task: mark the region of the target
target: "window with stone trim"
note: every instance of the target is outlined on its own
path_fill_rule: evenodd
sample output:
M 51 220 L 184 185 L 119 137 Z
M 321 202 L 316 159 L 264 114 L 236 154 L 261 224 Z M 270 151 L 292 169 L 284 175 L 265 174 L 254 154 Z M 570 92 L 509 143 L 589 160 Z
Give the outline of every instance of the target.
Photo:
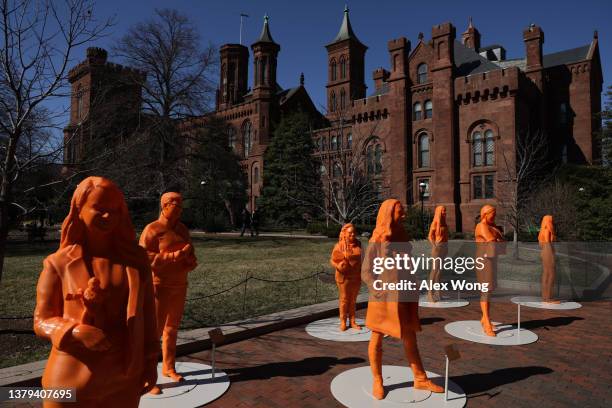
M 425 119 L 429 119 L 432 118 L 433 112 L 433 105 L 431 100 L 426 100 L 424 105 L 425 109 Z
M 428 64 L 422 63 L 418 65 L 417 70 L 417 83 L 420 84 L 426 83 L 428 79 L 428 69 L 427 65 Z
M 247 120 L 244 124 L 243 127 L 243 139 L 244 157 L 247 158 L 250 154 L 252 147 L 252 129 L 251 122 Z
M 472 178 L 472 185 L 473 199 L 487 199 L 494 198 L 495 192 L 495 181 L 494 174 L 483 174 L 478 175 L 474 175 Z
M 334 112 L 336 109 L 336 104 L 337 104 L 335 92 L 332 91 L 330 98 L 330 111 Z
M 492 166 L 495 162 L 494 158 L 495 156 L 495 137 L 492 129 L 477 129 L 472 134 L 472 164 L 474 167 L 487 166 Z
M 333 166 L 333 170 L 332 173 L 333 177 L 341 177 L 342 175 L 342 170 L 341 166 L 338 162 L 334 162 Z
M 421 197 L 421 183 L 425 184 L 425 188 L 423 194 L 423 201 L 427 201 L 430 200 L 431 196 L 431 187 L 430 178 L 419 178 L 416 185 L 417 189 L 417 196 L 420 201 Z
M 413 106 L 413 120 L 421 120 L 422 118 L 422 106 L 420 102 L 416 102 Z
M 330 145 L 331 150 L 337 150 L 338 148 L 338 139 L 335 135 L 331 137 L 331 147 Z
M 259 183 L 259 168 L 258 166 L 254 166 L 253 171 L 253 184 L 255 184 Z
M 347 137 L 347 148 L 350 149 L 352 148 L 353 142 L 353 138 L 352 133 L 349 133 Z
M 228 130 L 228 146 L 234 151 L 236 148 L 236 141 L 237 143 L 236 137 L 236 133 L 234 128 L 232 127 L 231 126 Z
M 366 169 L 368 174 L 373 175 L 377 175 L 381 174 L 383 169 L 382 158 L 383 153 L 382 146 L 378 143 L 372 143 L 367 147 L 366 152 Z
M 429 135 L 425 132 L 421 132 L 418 137 L 418 166 L 422 168 L 430 167 L 430 144 Z
M 332 59 L 331 63 L 330 61 L 330 75 L 331 81 L 333 81 L 337 80 L 337 65 L 335 59 Z
M 340 74 L 341 78 L 346 78 L 347 73 L 346 66 L 346 59 L 343 57 L 341 57 L 340 62 Z
M 341 89 L 340 94 L 340 109 L 343 110 L 345 109 L 346 105 L 346 94 L 344 89 Z

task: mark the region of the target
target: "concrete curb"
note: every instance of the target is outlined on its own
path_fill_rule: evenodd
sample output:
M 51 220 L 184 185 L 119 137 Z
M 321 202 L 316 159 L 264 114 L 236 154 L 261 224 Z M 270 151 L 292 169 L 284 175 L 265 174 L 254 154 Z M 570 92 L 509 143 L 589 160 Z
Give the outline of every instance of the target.
M 338 314 L 338 300 L 330 301 L 288 310 L 258 317 L 227 323 L 220 326 L 225 335 L 225 344 L 229 344 L 275 331 L 297 326 Z M 21 365 L 0 369 L 0 386 L 40 386 L 41 379 L 47 360 L 43 360 Z M 216 327 L 209 327 L 179 332 L 177 344 L 177 357 L 209 349 L 213 346 L 207 332 Z M 361 309 L 367 306 L 368 293 L 359 295 L 357 302 L 357 309 Z

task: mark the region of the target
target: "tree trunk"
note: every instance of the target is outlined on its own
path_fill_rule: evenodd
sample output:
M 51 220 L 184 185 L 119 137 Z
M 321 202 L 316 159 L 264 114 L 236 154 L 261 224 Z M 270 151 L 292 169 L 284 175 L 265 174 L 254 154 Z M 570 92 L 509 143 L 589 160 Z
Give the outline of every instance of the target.
M 9 224 L 10 220 L 9 213 L 12 200 L 12 189 L 15 161 L 15 154 L 17 142 L 21 134 L 21 129 L 19 128 L 10 136 L 5 159 L 3 164 L 4 173 L 1 180 L 0 191 L 0 283 L 2 280 L 5 252 L 9 229 Z
M 10 202 L 5 200 L 0 199 L 0 284 L 2 280 L 4 261 L 5 255 L 6 245 L 9 229 L 9 212 Z
M 518 236 L 518 231 L 515 229 L 514 228 L 513 235 L 513 255 L 514 259 L 519 259 L 519 255 Z

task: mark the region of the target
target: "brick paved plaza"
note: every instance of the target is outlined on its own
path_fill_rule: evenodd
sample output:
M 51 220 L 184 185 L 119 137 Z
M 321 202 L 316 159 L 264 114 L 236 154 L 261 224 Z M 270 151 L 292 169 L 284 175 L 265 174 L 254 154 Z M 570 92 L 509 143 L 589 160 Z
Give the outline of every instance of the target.
M 611 398 L 612 370 L 610 348 L 611 324 L 610 320 L 611 302 L 586 303 L 581 309 L 566 311 L 555 311 L 522 307 L 521 314 L 522 326 L 537 333 L 540 339 L 535 343 L 523 346 L 506 347 L 478 344 L 453 338 L 444 331 L 444 325 L 455 320 L 480 319 L 479 308 L 475 301 L 466 308 L 436 309 L 419 308 L 424 330 L 419 335 L 419 346 L 427 370 L 443 374 L 444 368 L 443 346 L 453 343 L 458 345 L 463 358 L 451 364 L 451 377 L 468 395 L 467 407 L 604 407 Z M 341 407 L 331 394 L 329 385 L 335 376 L 346 370 L 367 364 L 367 343 L 343 343 L 320 340 L 309 336 L 302 325 L 221 347 L 217 351 L 217 365 L 231 377 L 231 386 L 227 393 L 209 406 L 227 408 L 247 407 L 251 408 L 298 407 L 302 408 Z M 383 364 L 407 365 L 400 342 L 393 339 L 387 339 L 384 344 Z M 507 303 L 494 303 L 491 310 L 494 320 L 509 323 L 516 322 L 516 305 Z M 210 364 L 210 351 L 205 351 L 182 359 Z

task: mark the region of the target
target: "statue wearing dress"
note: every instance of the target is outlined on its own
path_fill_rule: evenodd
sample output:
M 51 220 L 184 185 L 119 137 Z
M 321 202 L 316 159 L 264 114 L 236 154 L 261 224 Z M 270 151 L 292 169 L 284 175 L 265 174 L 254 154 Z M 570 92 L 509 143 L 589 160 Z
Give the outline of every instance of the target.
M 361 285 L 361 243 L 356 237 L 355 227 L 350 223 L 343 226 L 340 233 L 338 243 L 334 246 L 331 257 L 330 262 L 335 269 L 335 279 L 338 287 L 339 295 L 340 330 L 343 331 L 347 330 L 346 320 L 349 319 L 350 327 L 359 330 L 362 328 L 355 321 L 356 301 Z
M 539 244 L 541 251 L 542 268 L 543 268 L 541 289 L 542 301 L 548 303 L 559 303 L 559 300 L 553 299 L 553 295 L 556 272 L 555 261 L 555 251 L 553 243 L 557 240 L 552 215 L 545 215 L 542 220 L 540 231 L 538 237 Z
M 72 197 L 69 214 L 63 222 L 59 249 L 45 259 L 37 286 L 36 307 L 34 313 L 34 330 L 37 335 L 49 340 L 52 346 L 42 379 L 43 388 L 75 388 L 76 402 L 45 402 L 44 407 L 137 407 L 141 396 L 155 385 L 157 378 L 156 366 L 159 347 L 157 338 L 151 273 L 146 252 L 138 246 L 123 194 L 115 184 L 103 177 L 88 177 L 78 185 Z
M 187 287 L 187 274 L 197 266 L 196 258 L 188 229 L 180 220 L 182 209 L 182 196 L 175 192 L 169 192 L 162 195 L 161 200 L 161 210 L 158 220 L 147 225 L 140 236 L 140 245 L 146 249 L 149 259 L 153 276 L 158 333 L 158 338 L 162 336 L 162 374 L 176 381 L 182 381 L 183 377 L 177 373 L 175 368 L 177 335 L 184 309 Z M 153 394 L 160 393 L 159 387 L 152 389 Z
M 446 210 L 444 206 L 437 206 L 435 209 L 434 217 L 429 229 L 428 239 L 432 246 L 431 258 L 445 258 L 448 253 L 448 237 L 449 239 L 448 227 L 446 223 Z M 441 273 L 438 262 L 434 262 L 429 278 L 430 283 L 439 283 Z M 440 300 L 440 296 L 439 291 L 434 291 L 430 289 L 427 296 L 429 302 L 436 302 Z
M 406 356 L 414 375 L 414 388 L 428 390 L 439 393 L 444 389 L 428 379 L 421 360 L 417 345 L 416 332 L 421 330 L 418 312 L 418 300 L 412 301 L 402 301 L 401 297 L 395 293 L 378 293 L 373 289 L 372 280 L 372 260 L 376 257 L 384 257 L 390 248 L 395 244 L 409 251 L 408 236 L 402 224 L 405 217 L 405 212 L 401 203 L 394 199 L 388 199 L 382 203 L 378 213 L 375 227 L 366 254 L 362 269 L 362 277 L 368 284 L 371 293 L 369 298 L 366 319 L 366 325 L 372 332 L 368 349 L 368 353 L 373 379 L 373 388 L 372 393 L 375 399 L 384 399 L 384 393 L 382 370 L 382 341 L 385 334 L 402 340 Z M 398 280 L 386 278 L 387 282 L 400 282 L 397 275 Z
M 488 284 L 488 292 L 481 292 L 481 298 L 480 303 L 482 314 L 481 323 L 484 333 L 495 338 L 496 335 L 491 324 L 490 313 L 490 296 L 496 285 L 497 265 L 497 258 L 505 252 L 505 246 L 501 245 L 505 241 L 500 228 L 495 225 L 496 209 L 490 205 L 485 205 L 481 208 L 480 215 L 480 221 L 475 227 L 476 257 L 483 258 L 483 269 L 476 268 L 476 272 L 478 280 L 481 284 Z

